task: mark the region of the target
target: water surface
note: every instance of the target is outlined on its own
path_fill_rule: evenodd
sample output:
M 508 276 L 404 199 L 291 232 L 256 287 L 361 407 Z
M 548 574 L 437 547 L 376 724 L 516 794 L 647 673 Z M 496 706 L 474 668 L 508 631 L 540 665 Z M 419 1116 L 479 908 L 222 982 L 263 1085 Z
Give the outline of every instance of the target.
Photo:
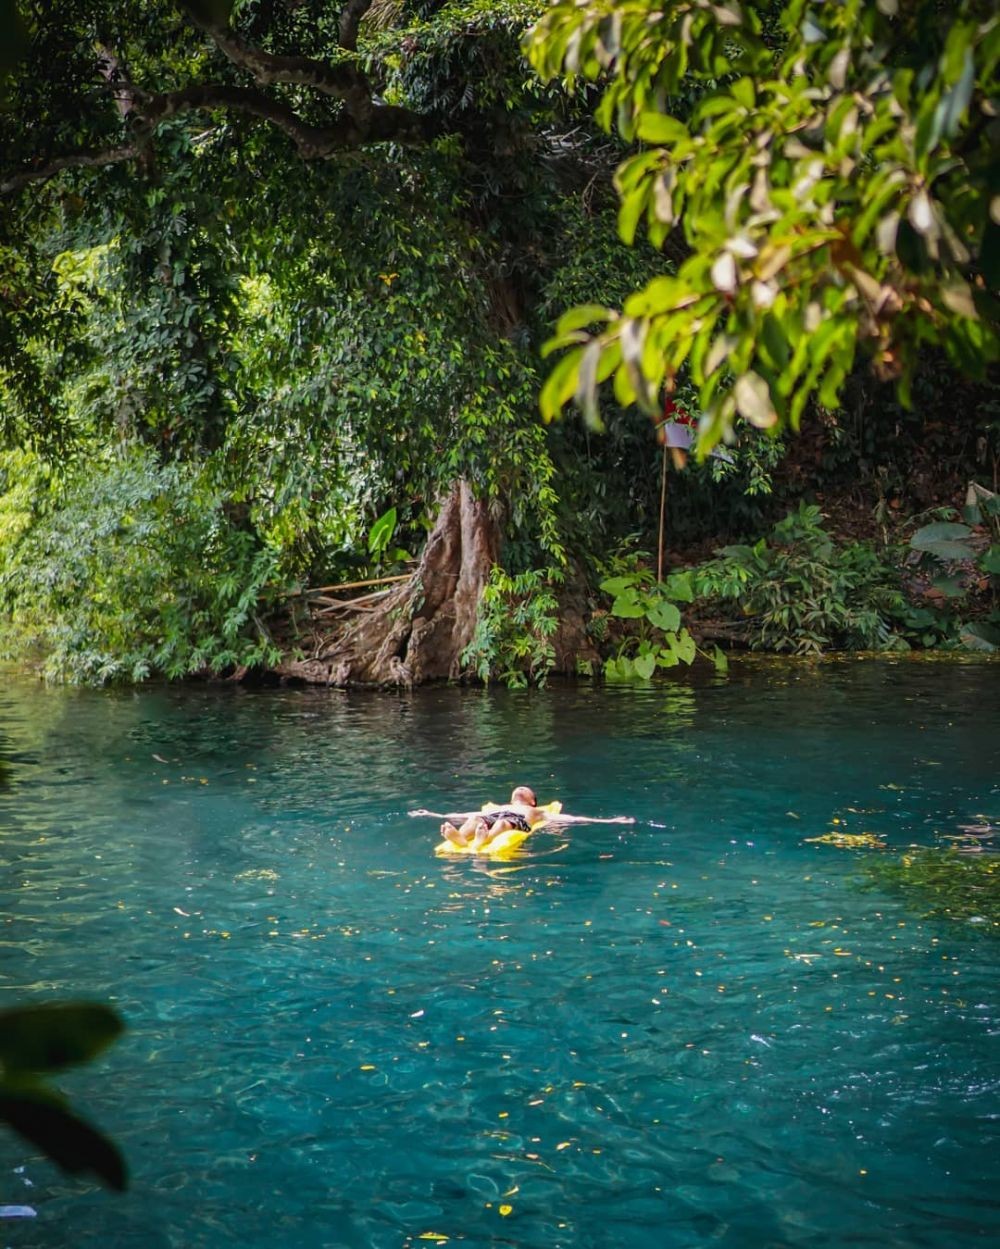
M 925 918 L 911 900 L 860 885 L 866 855 L 807 841 L 832 829 L 878 834 L 890 847 L 943 844 L 964 822 L 999 817 L 1000 668 L 869 662 L 746 667 L 728 680 L 640 689 L 583 687 L 526 693 L 426 690 L 403 696 L 189 687 L 113 692 L 59 690 L 8 677 L 0 692 L 0 1005 L 81 996 L 114 1002 L 130 1030 L 107 1058 L 62 1080 L 75 1102 L 123 1144 L 133 1177 L 123 1198 L 60 1174 L 9 1135 L 0 1135 L 0 1204 L 30 1204 L 38 1217 L 0 1222 L 0 1247 L 130 1249 L 390 1249 L 434 1243 L 579 1249 L 883 1245 L 963 1249 L 1000 1235 L 997 1176 L 1000 943 L 980 925 Z M 505 864 L 435 859 L 435 824 L 406 818 L 407 808 L 462 809 L 505 794 L 518 782 L 578 813 L 637 816 L 635 829 L 594 826 L 533 838 L 525 858 Z

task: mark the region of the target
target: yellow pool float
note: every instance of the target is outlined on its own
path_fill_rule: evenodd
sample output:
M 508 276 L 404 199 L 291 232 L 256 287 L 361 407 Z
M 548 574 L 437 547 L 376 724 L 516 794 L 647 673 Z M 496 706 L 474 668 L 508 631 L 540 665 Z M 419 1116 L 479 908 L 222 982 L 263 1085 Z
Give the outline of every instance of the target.
M 544 825 L 550 817 L 560 814 L 563 805 L 558 801 L 553 801 L 538 808 L 530 830 L 526 831 L 514 829 L 501 833 L 485 846 L 475 848 L 471 845 L 458 846 L 446 839 L 436 846 L 435 853 L 440 856 L 465 855 L 495 859 L 504 859 L 513 857 L 524 841 L 535 831 Z M 486 816 L 508 809 L 510 804 L 487 803 L 482 806 L 481 811 Z

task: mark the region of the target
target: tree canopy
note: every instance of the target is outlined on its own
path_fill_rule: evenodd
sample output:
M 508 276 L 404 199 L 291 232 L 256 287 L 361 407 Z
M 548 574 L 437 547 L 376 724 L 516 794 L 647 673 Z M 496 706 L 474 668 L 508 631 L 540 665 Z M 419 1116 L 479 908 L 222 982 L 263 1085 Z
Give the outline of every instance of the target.
M 979 375 L 997 358 L 1000 269 L 1000 126 L 998 112 L 1000 21 L 990 0 L 943 5 L 934 0 L 791 0 L 782 4 L 749 0 L 587 0 L 583 4 L 556 0 L 533 30 L 528 51 L 542 76 L 603 86 L 598 118 L 640 146 L 616 171 L 621 237 L 630 242 L 643 227 L 656 247 L 680 228 L 690 253 L 675 272 L 656 277 L 626 300 L 623 311 L 585 306 L 566 313 L 551 348 L 565 348 L 542 397 L 549 418 L 574 398 L 594 422 L 599 383 L 613 376 L 616 399 L 656 411 L 685 369 L 699 392 L 703 450 L 730 434 L 736 416 L 768 430 L 787 423 L 797 428 L 810 401 L 834 410 L 859 352 L 870 358 L 878 377 L 897 381 L 905 402 L 920 351 L 941 345 L 963 373 Z

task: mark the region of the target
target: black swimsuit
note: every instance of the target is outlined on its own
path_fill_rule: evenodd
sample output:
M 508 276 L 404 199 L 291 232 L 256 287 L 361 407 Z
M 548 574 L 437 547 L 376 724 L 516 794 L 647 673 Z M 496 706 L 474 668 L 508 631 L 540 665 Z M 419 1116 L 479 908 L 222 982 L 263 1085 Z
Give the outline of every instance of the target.
M 531 826 L 525 817 L 521 813 L 511 810 L 501 810 L 495 812 L 489 813 L 489 817 L 494 824 L 501 820 L 505 821 L 518 831 L 531 832 Z

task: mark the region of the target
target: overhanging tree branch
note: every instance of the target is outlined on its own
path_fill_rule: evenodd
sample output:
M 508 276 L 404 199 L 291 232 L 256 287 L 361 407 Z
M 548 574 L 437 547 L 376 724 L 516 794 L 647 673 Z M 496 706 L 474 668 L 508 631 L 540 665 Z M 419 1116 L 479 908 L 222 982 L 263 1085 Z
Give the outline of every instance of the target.
M 130 143 L 119 147 L 78 152 L 55 157 L 35 167 L 22 170 L 0 182 L 0 195 L 5 195 L 36 181 L 46 181 L 61 171 L 72 168 L 95 168 L 138 158 L 144 149 L 145 144 Z
M 193 25 L 210 38 L 231 63 L 251 73 L 260 85 L 269 85 L 281 83 L 310 87 L 319 92 L 342 100 L 348 110 L 361 122 L 365 119 L 373 107 L 371 86 L 361 69 L 351 61 L 329 62 L 310 57 L 272 54 L 252 45 L 239 34 L 218 23 L 208 21 L 183 3 L 181 7 Z M 349 0 L 348 9 L 354 8 L 358 10 L 353 29 L 355 40 L 357 24 L 372 0 Z M 341 22 L 341 40 L 343 44 L 343 23 L 346 10 Z
M 405 108 L 376 102 L 369 79 L 351 59 L 330 62 L 306 56 L 277 55 L 260 49 L 228 27 L 205 17 L 194 5 L 179 4 L 195 28 L 206 34 L 233 65 L 253 75 L 255 86 L 198 83 L 169 92 L 149 92 L 131 81 L 112 52 L 101 48 L 97 70 L 112 89 L 119 113 L 128 125 L 129 142 L 39 159 L 35 165 L 12 172 L 0 181 L 0 195 L 6 195 L 33 182 L 43 182 L 66 169 L 104 166 L 137 158 L 148 152 L 160 124 L 183 112 L 224 110 L 253 116 L 282 130 L 294 143 L 300 158 L 313 161 L 369 143 L 392 141 L 403 143 L 423 143 L 440 131 L 440 122 Z M 339 101 L 341 106 L 327 125 L 305 121 L 291 104 L 263 89 L 278 84 L 303 87 Z M 358 27 L 373 0 L 348 0 L 340 16 L 340 42 L 347 51 L 355 50 Z
M 391 141 L 410 143 L 426 142 L 436 131 L 436 125 L 429 119 L 402 107 L 373 104 L 364 122 L 345 111 L 329 125 L 317 126 L 303 121 L 290 106 L 257 89 L 215 84 L 198 84 L 173 92 L 148 95 L 134 87 L 129 90 L 140 120 L 135 125 L 136 138 L 131 143 L 112 148 L 84 151 L 55 157 L 35 167 L 23 169 L 0 182 L 0 196 L 35 182 L 45 181 L 65 169 L 102 166 L 138 158 L 150 147 L 157 126 L 182 112 L 224 110 L 252 115 L 281 129 L 295 144 L 301 158 L 314 161 L 369 143 Z
M 356 51 L 358 31 L 362 19 L 371 7 L 373 0 L 346 0 L 339 22 L 339 39 L 341 47 L 351 52 Z

